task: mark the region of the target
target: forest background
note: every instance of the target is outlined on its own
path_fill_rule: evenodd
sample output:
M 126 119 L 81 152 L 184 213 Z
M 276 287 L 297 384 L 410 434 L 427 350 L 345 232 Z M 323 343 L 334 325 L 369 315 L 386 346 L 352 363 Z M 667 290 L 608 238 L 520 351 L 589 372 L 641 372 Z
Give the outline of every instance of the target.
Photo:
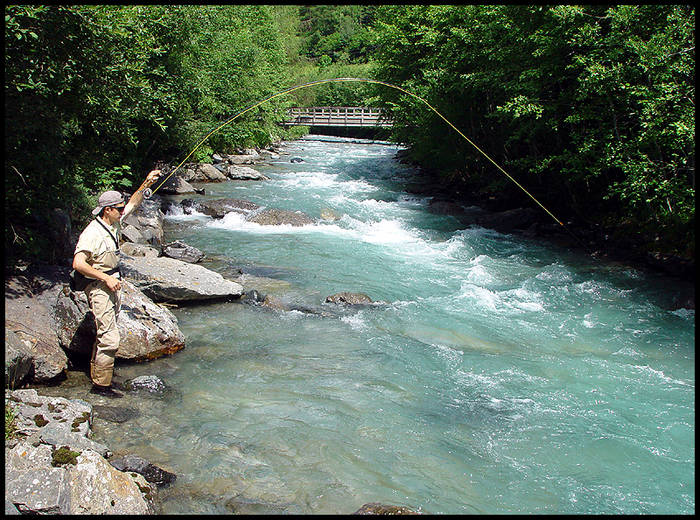
M 5 268 L 22 259 L 55 260 L 56 248 L 51 232 L 54 207 L 68 211 L 73 227 L 82 228 L 101 190 L 135 190 L 158 160 L 177 164 L 210 131 L 237 112 L 283 89 L 318 79 L 358 76 L 391 83 L 423 97 L 560 218 L 578 226 L 607 230 L 615 241 L 633 237 L 642 254 L 659 253 L 695 260 L 694 86 L 695 82 L 694 7 L 688 5 L 538 6 L 516 5 L 322 5 L 48 6 L 5 6 Z M 409 147 L 410 156 L 434 182 L 507 207 L 526 206 L 523 193 L 429 109 L 397 90 L 374 84 L 333 83 L 300 90 L 262 105 L 210 137 L 191 159 L 208 162 L 213 151 L 228 152 L 300 136 L 299 129 L 287 130 L 278 125 L 289 106 L 380 106 L 395 119 L 390 138 Z

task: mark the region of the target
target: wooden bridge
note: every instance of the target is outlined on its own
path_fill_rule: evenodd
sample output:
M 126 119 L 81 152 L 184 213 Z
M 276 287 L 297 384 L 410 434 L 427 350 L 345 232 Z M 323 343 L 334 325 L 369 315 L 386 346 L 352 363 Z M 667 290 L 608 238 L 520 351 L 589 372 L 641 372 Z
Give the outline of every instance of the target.
M 392 122 L 384 116 L 382 109 L 378 108 L 362 107 L 311 107 L 303 108 L 296 107 L 288 109 L 287 119 L 283 122 L 279 124 L 286 126 L 314 126 L 337 127 L 392 127 Z

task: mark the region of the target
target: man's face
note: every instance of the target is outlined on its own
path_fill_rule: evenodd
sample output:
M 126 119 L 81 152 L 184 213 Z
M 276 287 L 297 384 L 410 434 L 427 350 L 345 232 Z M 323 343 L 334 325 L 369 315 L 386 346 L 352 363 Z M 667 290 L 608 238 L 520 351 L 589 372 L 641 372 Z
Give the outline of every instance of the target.
M 115 206 L 111 206 L 105 207 L 103 215 L 106 221 L 111 225 L 115 224 L 120 219 L 122 214 L 124 210 L 125 205 L 122 203 Z

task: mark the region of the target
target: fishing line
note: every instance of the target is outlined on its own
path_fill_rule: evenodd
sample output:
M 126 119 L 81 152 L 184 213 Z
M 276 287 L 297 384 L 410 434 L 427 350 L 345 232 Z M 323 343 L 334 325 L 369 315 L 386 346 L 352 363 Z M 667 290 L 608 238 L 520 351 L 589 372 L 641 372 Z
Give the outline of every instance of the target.
M 464 139 L 490 161 L 493 165 L 526 194 L 561 226 L 565 228 L 578 243 L 583 245 L 564 224 L 487 154 L 465 135 L 427 101 L 419 96 L 398 86 L 382 81 L 364 78 L 333 78 L 318 80 L 295 86 L 276 93 L 242 110 L 209 132 L 190 152 L 163 180 L 156 188 L 152 190 L 149 196 L 155 193 L 185 162 L 209 137 L 239 117 L 268 101 L 300 89 L 322 84 L 336 82 L 362 82 L 383 85 L 400 91 L 421 101 L 443 120 Z

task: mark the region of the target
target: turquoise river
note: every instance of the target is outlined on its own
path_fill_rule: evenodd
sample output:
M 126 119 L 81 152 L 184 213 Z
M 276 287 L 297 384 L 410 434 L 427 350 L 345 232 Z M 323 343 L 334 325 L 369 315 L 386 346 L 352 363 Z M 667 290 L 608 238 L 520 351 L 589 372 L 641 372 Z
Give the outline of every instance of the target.
M 271 179 L 207 184 L 205 198 L 238 197 L 268 208 L 303 211 L 318 222 L 304 227 L 257 225 L 232 212 L 221 219 L 175 211 L 166 215 L 166 241 L 182 240 L 207 254 L 205 265 L 232 279 L 241 268 L 253 288 L 282 302 L 288 311 L 234 302 L 173 308 L 187 342 L 182 352 L 145 364 L 116 367 L 122 378 L 154 373 L 175 390 L 165 398 L 146 398 L 139 417 L 123 425 L 103 426 L 95 433 L 113 449 L 134 452 L 179 475 L 175 483 L 161 491 L 165 513 L 260 513 L 321 514 L 352 513 L 368 502 L 400 505 L 432 514 L 692 514 L 695 510 L 695 312 L 669 304 L 683 283 L 611 262 L 605 263 L 550 244 L 462 223 L 458 218 L 428 212 L 430 198 L 406 191 L 417 172 L 394 159 L 398 146 L 366 141 L 313 136 L 284 144 L 287 155 L 257 168 Z M 342 291 L 365 293 L 378 304 L 351 308 L 323 302 L 326 296 Z

